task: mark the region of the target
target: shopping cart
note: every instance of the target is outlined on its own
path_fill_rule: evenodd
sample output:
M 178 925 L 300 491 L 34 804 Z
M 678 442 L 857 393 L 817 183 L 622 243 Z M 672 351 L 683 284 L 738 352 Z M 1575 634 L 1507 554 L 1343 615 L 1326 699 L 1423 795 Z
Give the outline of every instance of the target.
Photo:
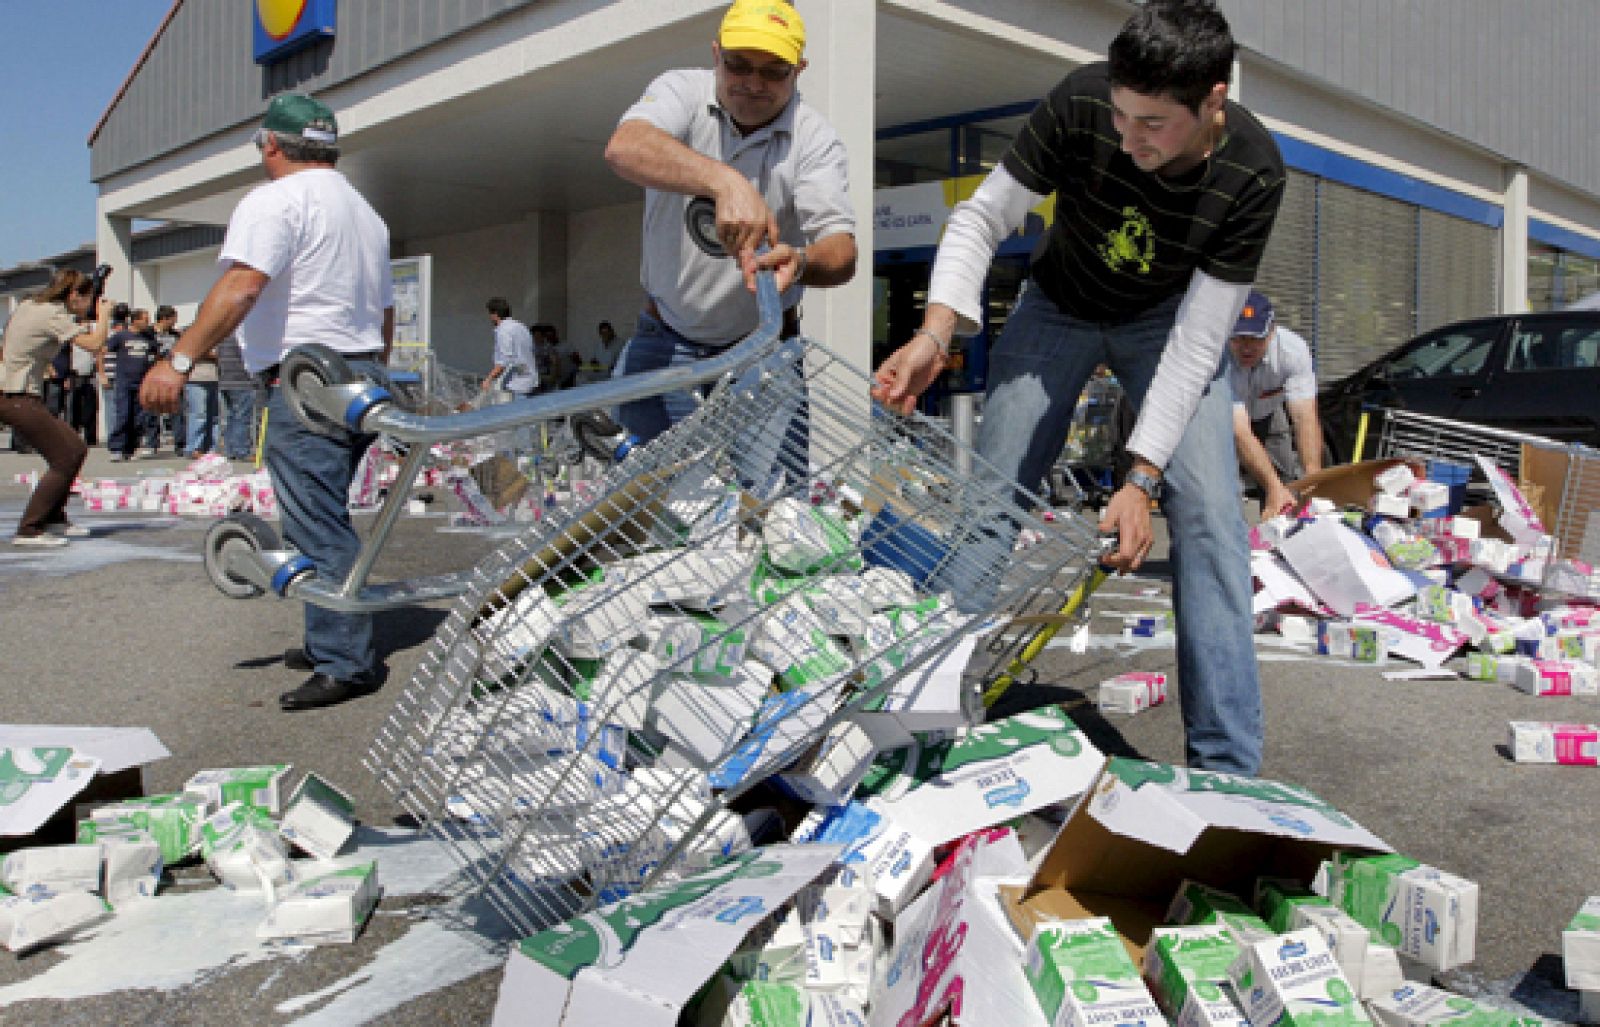
M 1373 417 L 1379 421 L 1375 452 L 1377 458 L 1407 457 L 1424 461 L 1444 462 L 1469 467 L 1475 466 L 1475 457 L 1481 455 L 1491 460 L 1514 478 L 1520 473 L 1523 445 L 1561 448 L 1562 444 L 1548 438 L 1452 420 L 1438 416 L 1394 408 L 1368 407 L 1363 409 L 1351 462 L 1361 461 Z
M 990 629 L 1064 573 L 1077 580 L 1091 573 L 1100 549 L 1095 527 L 1069 514 L 1045 523 L 1030 513 L 1039 503 L 975 457 L 970 476 L 954 472 L 955 440 L 925 418 L 892 416 L 870 404 L 868 376 L 815 340 L 777 340 L 778 296 L 763 277 L 761 342 L 742 347 L 743 370 L 719 382 L 692 416 L 611 468 L 591 506 L 560 510 L 479 565 L 370 748 L 367 764 L 400 804 L 458 857 L 468 878 L 517 929 L 528 933 L 707 866 L 778 831 L 772 814 L 750 811 L 762 781 L 860 730 L 884 744 L 908 743 L 903 718 L 927 715 L 966 720 L 981 718 L 982 678 L 937 668 L 974 633 Z M 1019 551 L 1013 541 L 1025 525 L 1033 544 Z M 804 409 L 802 432 L 788 414 Z

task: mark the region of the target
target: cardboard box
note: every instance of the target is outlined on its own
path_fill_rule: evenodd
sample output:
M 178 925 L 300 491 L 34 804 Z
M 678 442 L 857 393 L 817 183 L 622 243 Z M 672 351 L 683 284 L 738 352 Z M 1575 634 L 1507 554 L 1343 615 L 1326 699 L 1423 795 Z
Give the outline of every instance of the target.
M 355 831 L 354 802 L 350 796 L 313 773 L 307 773 L 291 795 L 285 807 L 278 829 L 283 838 L 303 851 L 319 859 L 332 861 Z
M 1318 931 L 1307 929 L 1246 945 L 1231 974 L 1252 1023 L 1280 1025 L 1319 1025 L 1365 1024 L 1371 1022 Z
M 282 808 L 282 788 L 292 767 L 289 763 L 258 766 L 202 770 L 193 775 L 184 785 L 183 792 L 196 797 L 206 803 L 206 813 L 214 813 L 232 802 L 240 802 L 272 815 L 278 815 Z
M 1537 543 L 1546 533 L 1544 522 L 1506 472 L 1482 455 L 1477 455 L 1475 459 L 1491 486 L 1500 505 L 1499 523 L 1515 542 L 1530 545 Z
M 1562 946 L 1566 986 L 1571 989 L 1585 991 L 1600 991 L 1600 896 L 1593 896 L 1586 899 L 1583 905 L 1563 931 Z
M 1386 608 L 1412 596 L 1416 588 L 1411 580 L 1391 567 L 1386 557 L 1368 544 L 1364 537 L 1335 520 L 1319 519 L 1306 526 L 1280 544 L 1279 552 L 1314 594 L 1343 617 L 1350 617 L 1361 604 L 1379 608 Z
M 894 922 L 894 946 L 874 987 L 871 1004 L 873 1024 L 936 1024 L 945 1015 L 954 1027 L 1045 1027 L 1049 1023 L 1031 992 L 1023 967 L 1024 946 L 1002 910 L 999 892 L 1004 882 L 1019 883 L 1025 871 L 1019 846 L 1009 832 L 964 837 L 940 869 L 934 883 Z
M 912 746 L 883 754 L 857 790 L 857 798 L 873 798 L 889 816 L 935 846 L 1027 813 L 1073 799 L 1090 786 L 1104 764 L 1104 757 L 1058 706 L 1047 706 L 1008 718 L 958 731 L 951 737 L 924 734 Z
M 76 821 L 68 804 L 118 800 L 143 795 L 143 766 L 171 755 L 150 729 L 52 725 L 5 725 L 0 725 L 0 749 L 71 749 L 75 759 L 62 762 L 47 761 L 42 766 L 57 766 L 56 777 L 47 779 L 30 771 L 28 775 L 28 797 L 0 808 L 0 852 L 20 844 L 66 843 L 75 839 Z M 12 791 L 19 787 L 11 770 L 0 770 L 0 774 L 13 776 Z M 0 767 L 18 767 L 0 756 Z M 88 760 L 99 761 L 96 769 L 88 770 Z M 40 766 L 37 756 L 29 766 Z
M 553 1027 L 625 1024 L 629 1027 L 675 1027 L 686 1004 L 728 958 L 755 924 L 826 870 L 838 854 L 838 847 L 784 845 L 751 851 L 685 880 L 632 896 L 528 938 L 512 949 L 493 1018 L 500 1025 L 525 1023 L 532 1010 Z
M 351 943 L 356 939 L 380 898 L 377 863 L 373 861 L 300 881 L 275 894 L 267 916 L 257 930 L 257 938 L 304 945 Z
M 1030 939 L 1024 961 L 1026 976 L 1046 1016 L 1056 1026 L 1087 1027 L 1104 1023 L 1166 1024 L 1158 1007 L 1109 919 L 1104 917 L 1039 923 Z
M 1315 474 L 1305 476 L 1285 486 L 1301 497 L 1317 497 L 1327 499 L 1339 506 L 1366 507 L 1378 489 L 1377 476 L 1395 467 L 1404 465 L 1410 469 L 1414 479 L 1424 477 L 1425 471 L 1421 464 L 1401 459 L 1381 459 L 1329 467 Z
M 1342 852 L 1333 860 L 1329 897 L 1388 946 L 1435 969 L 1446 970 L 1471 962 L 1475 955 L 1478 885 L 1396 854 L 1365 857 Z
M 1041 918 L 1109 917 L 1140 960 L 1152 928 L 1162 923 L 1166 903 L 1157 897 L 1172 895 L 1186 878 L 1233 892 L 1247 891 L 1257 877 L 1279 874 L 1310 880 L 1321 862 L 1339 850 L 1388 852 L 1381 840 L 1305 789 L 1277 782 L 1114 758 L 1077 804 L 1027 888 L 1007 891 L 1008 912 L 1020 933 L 1028 934 Z

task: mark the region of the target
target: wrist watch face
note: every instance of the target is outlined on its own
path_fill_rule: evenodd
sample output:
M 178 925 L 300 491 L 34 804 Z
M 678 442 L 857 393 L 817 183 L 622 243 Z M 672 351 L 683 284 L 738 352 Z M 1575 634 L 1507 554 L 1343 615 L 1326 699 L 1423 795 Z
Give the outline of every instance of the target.
M 192 368 L 193 364 L 193 360 L 187 356 L 182 354 L 174 354 L 171 358 L 171 362 L 174 369 L 180 373 L 187 374 Z
M 1154 499 L 1158 484 L 1157 480 L 1147 473 L 1139 470 L 1135 470 L 1128 473 L 1126 481 L 1143 491 Z

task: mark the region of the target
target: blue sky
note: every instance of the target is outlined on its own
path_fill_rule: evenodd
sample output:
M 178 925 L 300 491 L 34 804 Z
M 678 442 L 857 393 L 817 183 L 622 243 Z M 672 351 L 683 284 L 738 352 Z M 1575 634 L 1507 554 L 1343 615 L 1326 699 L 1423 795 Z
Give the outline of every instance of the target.
M 0 268 L 55 255 L 93 240 L 96 189 L 89 179 L 89 135 L 171 5 L 171 0 L 0 0 L 5 26 L 0 35 L 0 207 Z

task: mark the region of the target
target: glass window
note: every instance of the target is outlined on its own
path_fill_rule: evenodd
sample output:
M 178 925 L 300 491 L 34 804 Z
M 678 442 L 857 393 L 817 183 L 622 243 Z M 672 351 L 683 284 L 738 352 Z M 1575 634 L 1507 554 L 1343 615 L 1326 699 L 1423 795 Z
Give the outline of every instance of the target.
M 1518 330 L 1507 353 L 1506 366 L 1507 371 L 1539 371 L 1595 368 L 1600 361 L 1600 324 L 1588 325 L 1555 322 L 1550 324 L 1526 326 Z
M 1474 329 L 1450 331 L 1425 340 L 1390 361 L 1385 376 L 1392 379 L 1407 379 L 1476 374 L 1483 368 L 1496 337 L 1498 326 L 1490 325 Z

